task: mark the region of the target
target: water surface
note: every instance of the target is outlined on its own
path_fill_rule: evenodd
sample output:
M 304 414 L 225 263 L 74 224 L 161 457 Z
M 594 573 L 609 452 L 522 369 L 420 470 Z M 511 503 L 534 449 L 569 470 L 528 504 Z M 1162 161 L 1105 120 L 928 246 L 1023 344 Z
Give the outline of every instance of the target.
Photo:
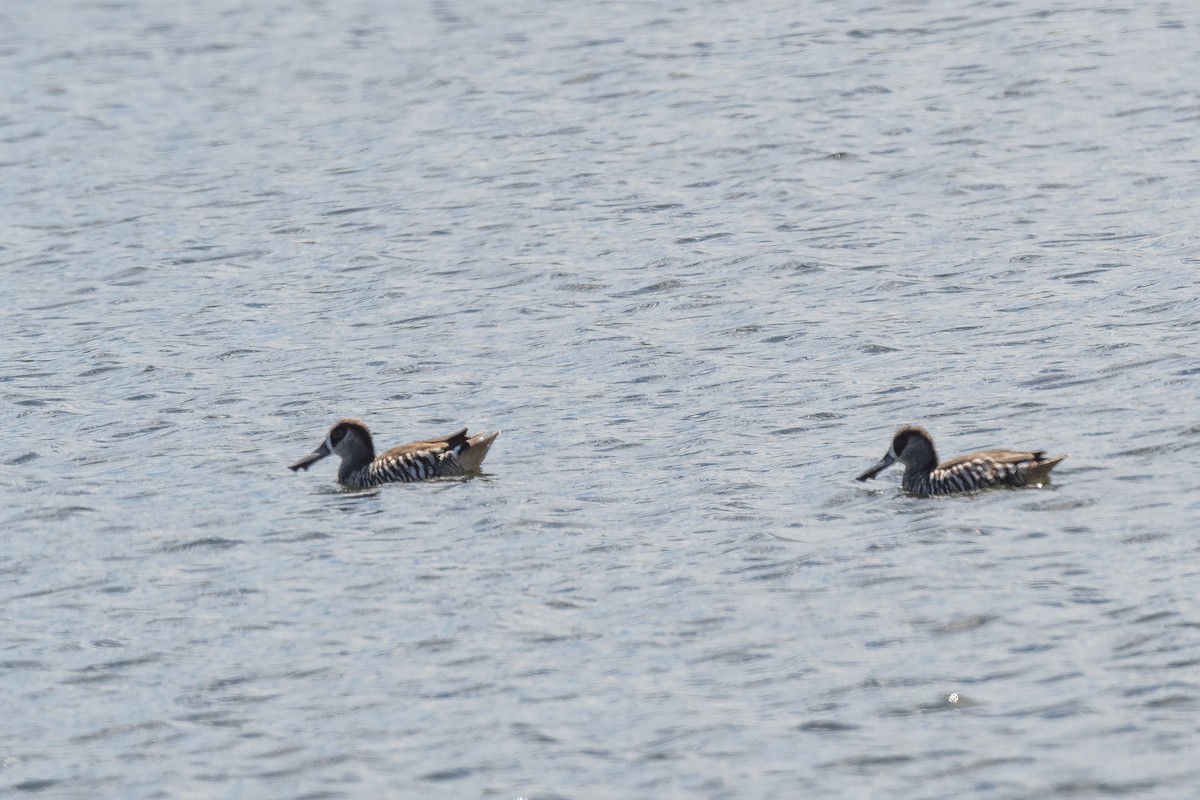
M 0 460 L 0 674 L 9 718 L 0 735 L 0 793 L 62 797 L 330 797 L 663 798 L 1188 796 L 1200 790 L 1194 755 L 1200 687 L 1196 522 L 1200 519 L 1200 330 L 1194 200 L 1200 187 L 1200 32 L 1189 4 L 859 3 L 752 4 L 382 2 L 176 5 L 59 1 L 0 10 L 0 269 L 0 389 L 7 446 Z M 382 447 L 459 428 L 503 429 L 481 478 L 342 493 L 329 461 L 298 475 L 286 470 L 342 415 L 366 418 Z M 904 422 L 929 426 L 945 458 L 990 445 L 1071 453 L 1048 488 L 925 501 L 901 494 L 897 469 L 871 484 L 854 483 Z

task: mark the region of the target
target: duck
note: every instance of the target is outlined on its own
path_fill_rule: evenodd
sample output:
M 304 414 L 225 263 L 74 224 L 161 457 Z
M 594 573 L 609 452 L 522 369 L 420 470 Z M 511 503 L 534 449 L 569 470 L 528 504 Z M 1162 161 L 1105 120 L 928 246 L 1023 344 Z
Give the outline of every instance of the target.
M 337 478 L 341 485 L 354 489 L 370 488 L 389 483 L 408 482 L 467 475 L 478 472 L 485 457 L 500 431 L 469 435 L 466 428 L 446 436 L 420 440 L 394 447 L 376 456 L 371 434 L 365 423 L 359 419 L 345 418 L 333 423 L 324 441 L 311 453 L 288 467 L 293 471 L 305 470 L 321 459 L 336 454 L 341 460 Z
M 921 426 L 909 425 L 897 430 L 888 451 L 878 463 L 857 477 L 857 481 L 868 481 L 899 460 L 905 467 L 902 483 L 903 489 L 917 496 L 923 497 L 970 492 L 997 486 L 1012 486 L 1041 485 L 1048 482 L 1051 470 L 1066 458 L 1068 453 L 1050 458 L 1044 450 L 1027 452 L 998 449 L 975 452 L 939 464 L 932 436 Z

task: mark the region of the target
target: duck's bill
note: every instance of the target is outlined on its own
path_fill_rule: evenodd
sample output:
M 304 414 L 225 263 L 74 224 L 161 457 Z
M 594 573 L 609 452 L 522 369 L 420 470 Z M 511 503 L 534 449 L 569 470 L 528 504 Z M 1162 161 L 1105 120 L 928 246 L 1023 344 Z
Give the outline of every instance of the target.
M 302 469 L 306 470 L 314 463 L 331 454 L 326 442 L 322 443 L 317 449 L 304 458 L 296 462 L 288 467 L 293 471 L 297 471 Z
M 874 478 L 885 469 L 893 464 L 896 460 L 888 453 L 880 462 L 857 477 L 856 481 L 866 481 Z

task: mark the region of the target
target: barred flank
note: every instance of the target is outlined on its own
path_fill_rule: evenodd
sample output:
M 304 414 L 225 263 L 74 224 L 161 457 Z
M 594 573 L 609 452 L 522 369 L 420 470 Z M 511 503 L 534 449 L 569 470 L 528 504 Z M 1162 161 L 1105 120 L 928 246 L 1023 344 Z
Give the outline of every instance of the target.
M 398 457 L 379 458 L 362 468 L 351 477 L 350 483 L 362 488 L 378 486 L 386 483 L 419 481 L 437 477 L 459 476 L 464 472 L 459 465 L 458 456 L 462 448 L 457 447 L 438 453 L 428 450 L 404 454 Z

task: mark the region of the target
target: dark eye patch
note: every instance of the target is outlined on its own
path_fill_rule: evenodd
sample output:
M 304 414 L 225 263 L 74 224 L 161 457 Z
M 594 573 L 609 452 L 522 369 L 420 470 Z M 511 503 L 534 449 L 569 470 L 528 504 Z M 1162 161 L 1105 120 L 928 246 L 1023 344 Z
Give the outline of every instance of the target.
M 335 446 L 343 439 L 347 431 L 346 426 L 342 425 L 337 427 L 330 433 L 330 442 Z
M 892 450 L 897 456 L 901 454 L 907 444 L 910 435 L 907 431 L 897 434 L 895 437 L 892 444 Z

